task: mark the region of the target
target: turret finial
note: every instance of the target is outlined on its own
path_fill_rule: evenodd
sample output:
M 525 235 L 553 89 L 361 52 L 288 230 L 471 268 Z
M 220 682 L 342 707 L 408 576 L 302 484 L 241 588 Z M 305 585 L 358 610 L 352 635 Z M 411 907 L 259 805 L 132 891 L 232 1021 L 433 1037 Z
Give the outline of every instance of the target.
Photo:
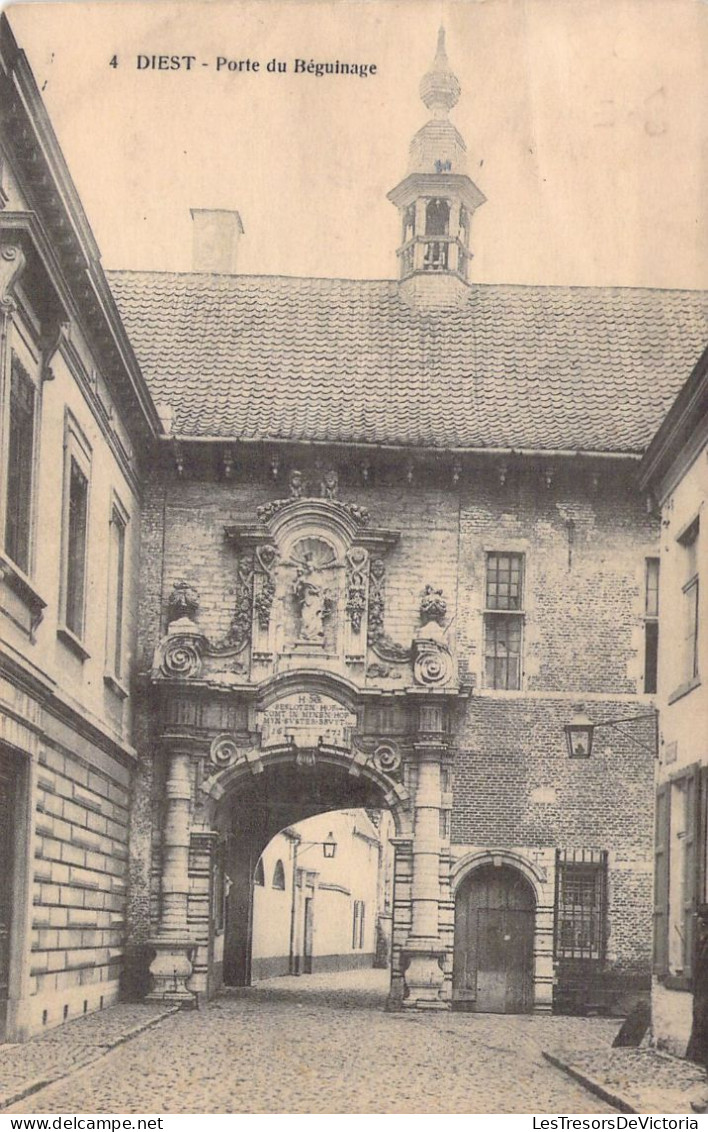
M 452 71 L 450 67 L 446 52 L 444 26 L 440 26 L 438 34 L 436 54 L 431 68 L 422 78 L 420 86 L 420 96 L 427 108 L 432 111 L 436 118 L 444 118 L 457 103 L 460 97 L 461 89 L 458 79 Z

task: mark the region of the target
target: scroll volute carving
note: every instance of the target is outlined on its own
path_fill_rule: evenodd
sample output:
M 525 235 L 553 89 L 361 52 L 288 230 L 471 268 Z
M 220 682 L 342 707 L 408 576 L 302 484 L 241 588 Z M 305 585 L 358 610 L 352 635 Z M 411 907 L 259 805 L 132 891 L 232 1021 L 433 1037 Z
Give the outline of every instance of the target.
M 447 613 L 447 603 L 442 590 L 428 584 L 422 592 L 420 606 L 420 617 L 421 625 L 413 640 L 413 675 L 416 683 L 426 686 L 440 686 L 448 684 L 453 679 L 454 669 L 452 656 L 445 639 L 444 623 Z
M 26 261 L 22 248 L 18 245 L 5 244 L 0 249 L 0 312 L 10 313 L 15 307 L 13 295 L 14 288 L 24 270 Z

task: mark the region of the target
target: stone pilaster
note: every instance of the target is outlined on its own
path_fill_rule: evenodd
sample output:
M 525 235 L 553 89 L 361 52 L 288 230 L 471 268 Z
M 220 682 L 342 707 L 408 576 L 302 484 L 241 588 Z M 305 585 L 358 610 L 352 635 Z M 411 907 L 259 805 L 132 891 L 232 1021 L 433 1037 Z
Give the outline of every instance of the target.
M 195 995 L 186 985 L 192 973 L 192 957 L 195 944 L 191 937 L 188 924 L 189 866 L 191 786 L 191 755 L 186 747 L 175 745 L 170 751 L 166 790 L 167 802 L 163 834 L 162 901 L 159 933 L 148 942 L 157 952 L 149 970 L 154 983 L 147 1000 L 190 1006 L 196 1005 Z
M 412 853 L 411 928 L 404 950 L 406 997 L 403 1004 L 405 1008 L 422 1009 L 448 1009 L 450 1004 L 443 999 L 445 944 L 441 938 L 439 921 L 441 897 L 440 872 L 441 839 L 440 833 L 442 801 L 441 780 L 441 764 L 446 751 L 445 739 L 442 733 L 442 708 L 420 705 L 421 726 L 415 746 L 418 766 Z
M 410 934 L 412 854 L 412 843 L 409 837 L 395 837 L 390 840 L 394 848 L 394 875 L 393 914 L 391 952 L 391 981 L 387 1009 L 393 1011 L 402 1009 L 405 992 L 405 984 L 403 970 L 406 943 Z

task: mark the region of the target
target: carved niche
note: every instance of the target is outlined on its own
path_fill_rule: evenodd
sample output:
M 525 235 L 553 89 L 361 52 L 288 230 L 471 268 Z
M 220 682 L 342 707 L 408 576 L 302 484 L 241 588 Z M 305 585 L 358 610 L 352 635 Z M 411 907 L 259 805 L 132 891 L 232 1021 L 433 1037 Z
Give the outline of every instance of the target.
M 398 532 L 368 528 L 368 512 L 358 504 L 337 500 L 338 478 L 332 469 L 319 473 L 316 485 L 293 471 L 289 474 L 290 497 L 259 506 L 255 523 L 225 527 L 225 534 L 235 547 L 233 612 L 228 630 L 220 640 L 210 640 L 195 622 L 200 612 L 199 595 L 190 581 L 175 581 L 167 603 L 168 630 L 155 652 L 153 679 L 200 679 L 230 685 L 261 681 L 279 672 L 304 668 L 328 670 L 361 681 L 366 673 L 367 650 L 373 643 L 379 658 L 388 664 L 410 662 L 411 652 L 389 639 L 383 630 L 385 569 L 382 556 L 398 540 Z M 319 491 L 318 495 L 303 495 L 304 490 Z M 371 676 L 378 678 L 380 674 L 375 664 Z
M 338 474 L 332 469 L 318 472 L 316 482 L 294 469 L 289 474 L 290 497 L 263 504 L 257 509 L 258 525 L 227 528 L 227 534 L 238 546 L 240 565 L 250 553 L 254 556 L 250 588 L 243 586 L 244 611 L 251 601 L 251 670 L 253 679 L 261 679 L 273 670 L 318 665 L 343 671 L 352 665 L 364 666 L 366 657 L 370 556 L 366 541 L 391 535 L 367 530 L 368 512 L 357 504 L 338 500 Z

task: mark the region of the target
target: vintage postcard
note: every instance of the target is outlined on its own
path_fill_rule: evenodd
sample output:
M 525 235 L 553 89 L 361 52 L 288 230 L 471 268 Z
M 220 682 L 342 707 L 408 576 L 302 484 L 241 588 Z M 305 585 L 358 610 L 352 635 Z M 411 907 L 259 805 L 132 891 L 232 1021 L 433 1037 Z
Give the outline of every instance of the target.
M 517 1114 L 556 1114 L 679 1113 L 689 1129 L 706 1106 L 708 1047 L 708 793 L 705 544 L 708 337 L 706 184 L 708 5 L 697 0 L 234 0 L 8 4 L 0 17 L 0 1033 L 0 1109 L 16 1114 L 132 1114 L 151 1129 L 167 1114 Z

